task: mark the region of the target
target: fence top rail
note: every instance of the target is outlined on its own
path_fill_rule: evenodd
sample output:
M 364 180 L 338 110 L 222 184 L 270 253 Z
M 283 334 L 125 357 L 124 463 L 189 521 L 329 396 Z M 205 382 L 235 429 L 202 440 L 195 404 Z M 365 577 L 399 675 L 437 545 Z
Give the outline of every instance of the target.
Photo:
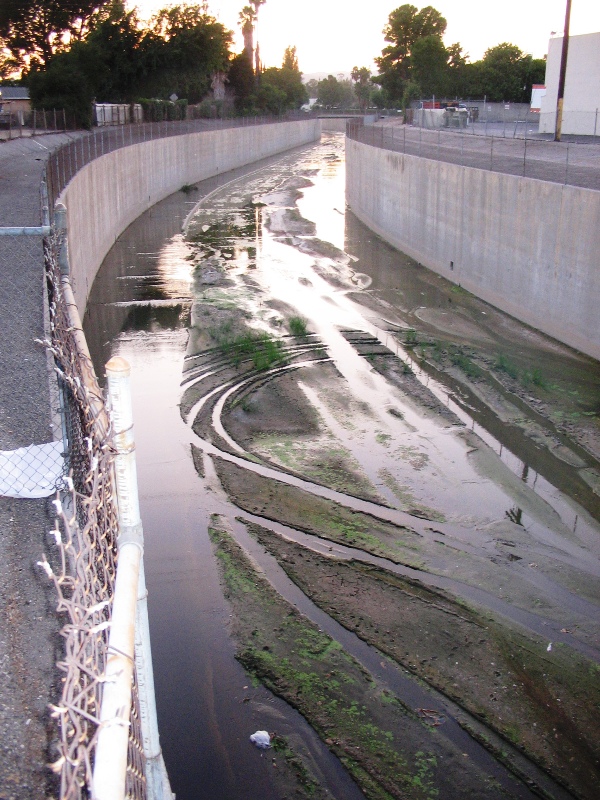
M 0 227 L 0 236 L 17 236 L 21 235 L 46 236 L 50 234 L 51 230 L 50 226 L 26 226 L 24 227 Z
M 101 126 L 59 147 L 50 155 L 46 167 L 49 206 L 52 210 L 54 205 L 64 188 L 81 168 L 96 158 L 119 149 L 144 142 L 205 131 L 255 126 L 302 120 L 308 121 L 315 118 L 305 114 L 289 113 L 279 117 L 238 117 L 219 119 L 199 118 L 195 119 L 136 122 L 128 124 Z
M 538 138 L 532 139 L 478 135 L 450 129 L 429 129 L 408 125 L 367 125 L 349 121 L 345 129 L 347 138 L 376 148 L 455 165 L 578 187 L 596 191 L 600 191 L 600 144 L 588 143 L 584 146 L 579 142 L 555 142 Z

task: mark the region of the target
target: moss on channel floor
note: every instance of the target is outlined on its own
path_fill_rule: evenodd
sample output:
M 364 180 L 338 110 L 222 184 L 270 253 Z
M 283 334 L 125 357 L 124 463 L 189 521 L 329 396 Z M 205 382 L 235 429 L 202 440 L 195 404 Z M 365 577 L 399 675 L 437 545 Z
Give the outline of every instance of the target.
M 330 616 L 456 702 L 522 750 L 580 796 L 593 800 L 600 777 L 600 723 L 600 672 L 597 665 L 566 646 L 555 643 L 547 650 L 548 642 L 493 619 L 492 615 L 468 608 L 445 593 L 371 565 L 321 556 L 258 525 L 249 525 L 249 530 L 276 559 L 301 590 Z
M 450 741 L 428 726 L 390 694 L 379 687 L 370 675 L 331 638 L 279 596 L 226 530 L 218 517 L 214 517 L 210 533 L 217 557 L 226 594 L 233 611 L 232 632 L 237 644 L 237 658 L 253 676 L 300 711 L 327 745 L 340 759 L 367 797 L 373 800 L 455 798 L 467 795 L 477 798 L 497 798 L 505 795 L 469 760 L 456 750 Z

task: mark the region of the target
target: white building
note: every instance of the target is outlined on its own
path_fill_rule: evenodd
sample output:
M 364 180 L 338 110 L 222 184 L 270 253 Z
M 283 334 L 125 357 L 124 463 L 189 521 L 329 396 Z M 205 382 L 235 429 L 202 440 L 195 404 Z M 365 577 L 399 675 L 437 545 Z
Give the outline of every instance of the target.
M 600 32 L 569 37 L 569 43 L 563 105 L 562 132 L 566 134 L 600 135 Z M 541 105 L 539 131 L 545 133 L 554 133 L 555 129 L 559 74 L 563 37 L 550 38 L 545 78 L 546 92 Z

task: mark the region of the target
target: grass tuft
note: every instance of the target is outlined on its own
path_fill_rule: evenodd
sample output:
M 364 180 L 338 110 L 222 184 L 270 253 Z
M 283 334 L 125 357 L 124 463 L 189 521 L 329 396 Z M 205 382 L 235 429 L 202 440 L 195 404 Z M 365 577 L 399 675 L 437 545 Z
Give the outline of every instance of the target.
M 275 339 L 265 332 L 249 332 L 233 338 L 226 338 L 219 343 L 220 350 L 237 366 L 244 360 L 251 360 L 255 369 L 263 371 L 284 360 L 281 342 Z
M 307 335 L 307 323 L 305 319 L 299 316 L 294 316 L 289 319 L 289 323 L 288 323 L 291 334 L 296 337 L 302 337 Z
M 497 371 L 505 373 L 514 379 L 518 379 L 519 373 L 517 366 L 507 358 L 504 354 L 499 354 L 493 368 Z

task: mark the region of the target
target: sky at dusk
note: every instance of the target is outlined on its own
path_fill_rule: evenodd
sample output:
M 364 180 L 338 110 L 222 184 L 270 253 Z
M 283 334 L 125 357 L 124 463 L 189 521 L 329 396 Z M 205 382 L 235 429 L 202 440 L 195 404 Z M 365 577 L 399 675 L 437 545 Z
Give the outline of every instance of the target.
M 323 72 L 331 73 L 348 72 L 356 65 L 374 69 L 373 59 L 380 54 L 385 44 L 382 32 L 390 12 L 403 3 L 392 0 L 371 0 L 360 2 L 356 0 L 268 0 L 260 9 L 256 33 L 264 66 L 280 66 L 285 48 L 290 44 L 297 47 L 300 68 L 304 73 Z M 448 45 L 458 41 L 473 61 L 480 59 L 487 49 L 505 41 L 515 44 L 537 58 L 546 54 L 551 33 L 563 34 L 566 0 L 503 0 L 494 3 L 468 0 L 434 0 L 430 2 L 412 2 L 418 9 L 430 4 L 446 18 L 448 25 L 444 42 Z M 600 0 L 572 0 L 571 35 L 600 31 Z M 208 0 L 209 12 L 236 34 L 236 50 L 242 50 L 238 23 L 238 13 L 247 0 Z M 142 18 L 146 19 L 159 8 L 178 3 L 167 0 L 129 0 L 128 7 L 137 6 Z

